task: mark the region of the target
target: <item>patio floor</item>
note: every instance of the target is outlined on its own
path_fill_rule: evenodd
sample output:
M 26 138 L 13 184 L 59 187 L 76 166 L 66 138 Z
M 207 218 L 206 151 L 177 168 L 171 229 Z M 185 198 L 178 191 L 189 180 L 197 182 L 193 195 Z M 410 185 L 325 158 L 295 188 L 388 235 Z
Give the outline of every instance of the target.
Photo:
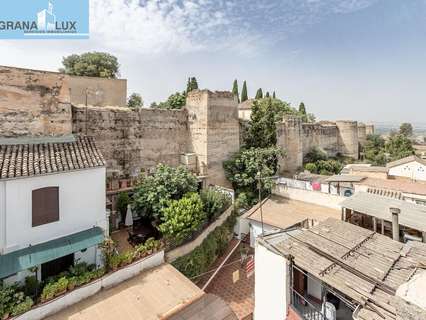
M 231 308 L 237 316 L 239 320 L 247 320 L 252 319 L 252 315 L 254 308 L 254 274 L 248 278 L 245 269 L 245 264 L 241 265 L 240 258 L 241 260 L 240 248 L 237 248 L 225 265 L 219 272 L 206 289 L 205 292 L 214 294 L 222 298 Z M 215 262 L 211 269 L 217 268 L 223 260 L 232 249 L 239 242 L 235 239 L 230 242 L 227 252 Z M 201 279 L 196 284 L 201 288 L 206 282 L 211 274 Z M 239 279 L 234 284 L 233 279 L 233 274 L 238 271 L 239 275 Z M 249 252 L 249 254 L 253 254 L 253 252 Z

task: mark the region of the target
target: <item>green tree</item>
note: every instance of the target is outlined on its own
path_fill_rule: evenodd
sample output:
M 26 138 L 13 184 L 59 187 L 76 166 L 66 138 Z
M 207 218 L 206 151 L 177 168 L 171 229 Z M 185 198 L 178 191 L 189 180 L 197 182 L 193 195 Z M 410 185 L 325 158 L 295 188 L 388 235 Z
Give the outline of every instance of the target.
M 256 93 L 255 99 L 262 99 L 263 97 L 263 93 L 262 88 L 259 88 Z
M 180 109 L 184 107 L 186 103 L 186 96 L 182 93 L 177 92 L 174 94 L 170 95 L 166 101 L 164 102 L 159 103 L 157 107 L 159 108 L 166 109 Z
M 321 149 L 320 148 L 315 146 L 316 147 L 311 148 L 308 153 L 304 156 L 304 160 L 303 158 L 304 163 L 314 163 L 321 160 L 327 160 L 328 158 L 327 154 Z
M 127 106 L 130 108 L 134 109 L 143 107 L 143 101 L 141 95 L 137 93 L 132 93 L 128 99 Z
M 275 114 L 272 105 L 272 100 L 269 98 L 264 100 L 262 105 L 258 100 L 253 100 L 252 110 L 245 137 L 244 141 L 247 148 L 264 148 L 268 147 L 275 146 L 277 141 L 276 128 L 276 123 Z
M 241 102 L 243 102 L 247 100 L 248 100 L 247 85 L 245 80 L 243 83 L 243 85 L 241 93 Z
M 398 160 L 400 159 L 414 154 L 414 149 L 412 145 L 412 142 L 406 135 L 402 134 L 398 134 L 392 137 L 386 142 L 385 147 L 386 152 L 388 153 L 390 157 L 390 161 Z
M 272 98 L 275 99 L 276 99 L 276 95 L 275 91 L 273 91 Z
M 233 83 L 233 85 L 232 92 L 234 96 L 237 96 L 238 102 L 239 104 L 240 102 L 239 91 L 238 86 L 238 82 L 236 78 Z
M 118 195 L 117 200 L 117 204 L 116 204 L 118 212 L 120 213 L 121 217 L 121 221 L 124 223 L 127 211 L 127 207 L 130 202 L 130 198 L 127 192 L 120 192 Z
M 243 192 L 251 199 L 256 198 L 257 190 L 258 190 L 259 172 L 262 179 L 260 180 L 262 189 L 266 194 L 270 192 L 274 184 L 273 180 L 271 178 L 278 170 L 278 161 L 284 154 L 280 148 L 274 146 L 267 148 L 258 148 L 242 149 L 228 160 L 224 162 L 224 168 L 227 179 L 232 183 L 233 187 L 239 194 Z
M 270 96 L 270 94 L 268 90 L 265 95 L 265 98 L 269 98 Z
M 193 90 L 199 89 L 198 88 L 198 83 L 195 77 L 189 77 L 187 83 L 186 94 L 187 94 Z
M 375 165 L 382 165 L 386 164 L 386 158 L 384 154 L 385 141 L 384 140 L 380 135 L 374 134 L 372 134 L 367 136 L 367 140 L 365 145 L 364 147 L 364 151 L 365 159 L 369 162 Z
M 176 200 L 169 200 L 166 206 L 162 208 L 162 212 L 161 223 L 158 228 L 161 233 L 168 239 L 178 243 L 183 241 L 195 231 L 198 230 L 201 225 L 206 219 L 206 214 L 203 210 L 203 204 L 200 197 L 196 192 L 186 194 L 183 198 Z
M 308 116 L 306 110 L 306 108 L 303 102 L 301 102 L 299 106 L 299 111 L 298 109 L 299 114 L 302 119 L 302 121 L 306 123 L 307 122 L 309 122 Z
M 208 219 L 211 220 L 218 216 L 231 205 L 231 198 L 229 195 L 214 188 L 206 188 L 201 193 L 201 197 L 203 204 L 203 209 L 206 214 Z
M 198 187 L 197 178 L 184 167 L 173 168 L 162 164 L 157 165 L 155 173 L 152 175 L 141 179 L 141 180 L 135 189 L 135 193 L 133 197 L 133 205 L 137 213 L 142 216 L 152 219 L 159 223 L 161 216 L 161 210 L 166 204 L 168 200 L 176 200 L 181 198 L 185 193 L 197 191 Z
M 71 75 L 80 76 L 86 76 L 106 78 L 116 78 L 119 74 L 119 65 L 118 61 L 116 57 L 110 54 L 103 52 L 88 52 L 80 55 L 74 54 L 63 58 L 62 63 L 64 68 L 59 69 L 60 72 Z
M 400 126 L 399 133 L 408 137 L 411 137 L 413 134 L 413 126 L 409 123 L 402 123 Z

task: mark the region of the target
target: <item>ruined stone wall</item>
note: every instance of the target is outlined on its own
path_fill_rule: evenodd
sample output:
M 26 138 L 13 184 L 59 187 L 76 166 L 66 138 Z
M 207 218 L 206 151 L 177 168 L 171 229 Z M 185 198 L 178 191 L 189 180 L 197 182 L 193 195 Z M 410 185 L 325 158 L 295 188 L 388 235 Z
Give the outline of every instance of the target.
M 358 126 L 358 138 L 360 146 L 364 146 L 366 144 L 367 140 L 367 136 L 366 125 L 364 123 L 360 123 L 359 121 Z
M 375 130 L 374 125 L 370 124 L 367 124 L 366 127 L 366 135 L 370 135 L 375 133 Z
M 98 146 L 107 162 L 107 174 L 115 172 L 119 175 L 137 176 L 142 169 L 147 170 L 159 163 L 164 163 L 169 165 L 176 166 L 180 164 L 180 155 L 185 152 L 188 140 L 187 115 L 185 110 L 144 109 L 132 110 L 128 108 L 114 107 L 87 107 L 87 114 L 85 106 L 73 106 L 73 132 L 77 134 L 87 134 L 95 137 Z
M 338 129 L 338 139 L 339 151 L 342 155 L 350 157 L 357 159 L 359 158 L 359 151 L 358 130 L 357 121 L 339 120 L 341 121 L 336 121 L 336 125 Z
M 87 104 L 94 106 L 126 106 L 127 94 L 127 80 L 123 79 L 108 79 L 92 77 L 71 76 L 69 77 L 70 95 L 70 100 L 73 105 L 86 104 L 86 92 L 87 94 Z
M 312 148 L 317 147 L 321 149 L 326 152 L 330 156 L 335 156 L 339 149 L 337 135 L 338 137 L 337 127 L 334 125 L 323 125 L 319 123 L 310 124 L 305 122 L 302 126 L 302 134 L 303 154 L 303 158 Z
M 0 137 L 43 136 L 59 136 L 71 134 L 72 129 L 71 124 L 71 108 L 69 96 L 69 84 L 66 76 L 56 73 L 26 69 L 14 68 L 0 66 Z
M 302 127 L 302 123 L 300 118 L 296 117 L 288 117 L 282 122 L 277 124 L 277 146 L 281 148 L 285 151 L 285 157 L 280 160 L 279 164 L 281 173 L 286 173 L 288 172 L 293 173 L 303 167 L 303 150 Z

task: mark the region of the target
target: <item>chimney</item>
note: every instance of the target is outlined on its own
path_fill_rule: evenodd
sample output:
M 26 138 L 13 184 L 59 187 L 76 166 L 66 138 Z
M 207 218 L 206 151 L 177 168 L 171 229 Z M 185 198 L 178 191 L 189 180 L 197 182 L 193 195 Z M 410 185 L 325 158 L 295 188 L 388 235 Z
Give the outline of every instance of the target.
M 399 208 L 395 208 L 391 207 L 390 210 L 390 211 L 392 215 L 392 230 L 393 240 L 400 242 L 399 229 L 399 215 L 401 211 Z

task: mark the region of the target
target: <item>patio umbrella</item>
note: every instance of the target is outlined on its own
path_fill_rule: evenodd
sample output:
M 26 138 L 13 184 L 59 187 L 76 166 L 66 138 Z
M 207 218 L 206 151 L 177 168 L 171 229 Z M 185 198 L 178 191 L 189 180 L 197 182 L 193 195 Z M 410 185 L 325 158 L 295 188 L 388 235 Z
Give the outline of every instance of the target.
M 133 216 L 130 204 L 127 207 L 127 209 L 125 221 L 125 226 L 128 227 L 133 225 Z

